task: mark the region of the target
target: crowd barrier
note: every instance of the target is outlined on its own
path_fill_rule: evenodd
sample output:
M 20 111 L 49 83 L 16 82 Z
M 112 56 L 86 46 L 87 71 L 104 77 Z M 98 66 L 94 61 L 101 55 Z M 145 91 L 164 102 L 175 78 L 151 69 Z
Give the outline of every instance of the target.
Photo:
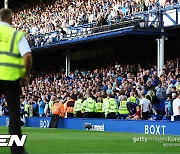
M 90 130 L 99 131 L 123 132 L 129 132 L 136 133 L 149 134 L 170 135 L 180 135 L 180 130 L 179 132 L 180 126 L 180 122 L 178 121 L 152 121 L 136 120 L 138 121 L 131 120 L 127 120 L 107 119 L 93 119 L 73 118 L 66 118 L 64 119 L 60 118 L 59 121 L 58 128 L 73 129 L 82 130 L 86 130 L 85 125 L 87 125 L 91 126 Z M 30 118 L 26 118 L 26 121 L 25 126 L 27 127 L 31 127 L 48 128 L 49 126 L 50 121 L 50 117 L 41 117 L 43 118 L 37 117 L 32 117 Z M 3 117 L 0 117 L 0 126 L 8 126 L 9 124 L 9 117 L 5 116 L 1 116 Z

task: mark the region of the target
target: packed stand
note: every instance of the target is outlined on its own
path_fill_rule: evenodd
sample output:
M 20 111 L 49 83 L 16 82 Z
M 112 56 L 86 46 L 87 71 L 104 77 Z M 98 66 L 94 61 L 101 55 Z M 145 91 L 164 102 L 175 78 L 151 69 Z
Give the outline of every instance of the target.
M 169 119 L 173 115 L 180 115 L 180 105 L 178 106 L 180 99 L 178 92 L 180 92 L 180 70 L 178 67 L 178 63 L 173 60 L 168 60 L 160 77 L 157 76 L 157 68 L 155 65 L 148 69 L 144 69 L 139 63 L 137 68 L 135 65 L 121 65 L 117 63 L 115 66 L 109 66 L 105 68 L 84 71 L 76 70 L 67 77 L 63 72 L 50 73 L 42 76 L 32 73 L 31 77 L 31 81 L 28 87 L 22 88 L 21 105 L 21 113 L 27 117 L 36 116 L 50 116 L 55 113 L 52 112 L 54 104 L 59 103 L 61 104 L 61 113 L 57 113 L 63 117 L 81 117 L 113 118 L 141 119 L 147 119 L 151 118 L 153 120 Z M 0 101 L 0 115 L 8 115 L 8 107 L 6 101 L 2 95 Z M 175 99 L 177 101 L 177 105 L 173 104 Z
M 63 38 L 71 35 L 75 31 L 79 33 L 85 31 L 78 29 L 73 30 L 71 28 L 87 24 L 88 29 L 93 25 L 100 26 L 120 22 L 129 19 L 134 19 L 133 14 L 141 13 L 141 12 L 157 8 L 159 5 L 158 1 L 148 0 L 131 0 L 129 1 L 125 0 L 119 1 L 121 0 L 100 0 L 96 1 L 90 0 L 55 0 L 50 2 L 45 0 L 38 3 L 37 1 L 33 1 L 30 6 L 27 6 L 17 12 L 14 13 L 13 18 L 15 19 L 13 22 L 13 26 L 17 29 L 23 30 L 27 35 L 31 47 L 37 47 L 42 46 L 47 44 L 56 43 Z M 174 1 L 164 1 L 163 6 L 169 5 L 174 3 Z

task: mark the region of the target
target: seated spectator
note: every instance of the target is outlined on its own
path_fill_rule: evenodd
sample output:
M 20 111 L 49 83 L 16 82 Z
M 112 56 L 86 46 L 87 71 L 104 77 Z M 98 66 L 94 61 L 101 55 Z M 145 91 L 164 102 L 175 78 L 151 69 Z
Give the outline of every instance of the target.
M 140 110 L 140 105 L 137 105 L 136 107 L 136 111 L 134 115 L 131 116 L 130 114 L 126 119 L 129 120 L 140 120 L 141 111 Z
M 159 109 L 157 109 L 156 108 L 155 113 L 151 118 L 150 120 L 162 120 L 162 115 L 158 114 L 160 113 Z

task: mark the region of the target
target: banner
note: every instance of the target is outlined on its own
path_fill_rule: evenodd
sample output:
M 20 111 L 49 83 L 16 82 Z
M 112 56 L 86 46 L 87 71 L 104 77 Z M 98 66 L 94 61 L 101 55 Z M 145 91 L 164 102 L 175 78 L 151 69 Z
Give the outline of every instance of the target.
M 180 126 L 180 122 L 178 121 L 156 121 L 136 120 L 127 120 L 107 119 L 96 119 L 70 118 L 59 118 L 58 128 L 71 129 L 84 130 L 101 131 L 122 132 L 126 132 L 139 133 L 148 134 L 169 135 L 180 135 L 180 131 L 179 130 Z M 50 121 L 50 117 L 41 117 L 43 118 L 37 117 L 29 117 L 31 118 L 26 118 L 26 122 L 25 127 L 30 127 L 49 128 Z M 3 117 L 0 117 L 0 126 L 8 126 L 9 124 L 9 118 L 5 116 L 1 116 Z

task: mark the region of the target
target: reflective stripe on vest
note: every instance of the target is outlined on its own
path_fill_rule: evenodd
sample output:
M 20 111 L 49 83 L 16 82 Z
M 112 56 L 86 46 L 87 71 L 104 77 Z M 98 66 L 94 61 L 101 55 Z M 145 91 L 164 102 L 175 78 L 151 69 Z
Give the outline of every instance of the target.
M 21 39 L 23 36 L 24 35 L 23 32 L 17 31 L 10 27 L 2 25 L 1 27 L 0 25 L 0 80 L 8 80 L 13 81 L 18 79 L 23 76 L 24 76 L 25 72 L 24 63 L 24 61 L 19 52 L 18 48 L 18 44 Z

